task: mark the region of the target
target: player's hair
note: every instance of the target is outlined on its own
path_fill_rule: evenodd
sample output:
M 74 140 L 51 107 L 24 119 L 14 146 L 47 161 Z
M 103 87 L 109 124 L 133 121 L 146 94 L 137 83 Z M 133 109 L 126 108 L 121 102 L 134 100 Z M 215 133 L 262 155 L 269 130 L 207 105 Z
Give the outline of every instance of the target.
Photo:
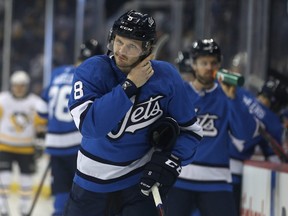
M 28 85 L 30 82 L 30 78 L 28 74 L 27 73 L 27 72 L 21 70 L 17 70 L 19 71 L 15 71 L 11 76 L 10 79 L 10 83 L 11 85 L 22 84 Z
M 203 40 L 198 40 L 192 43 L 191 47 L 190 48 L 190 54 L 193 60 L 195 60 L 200 56 L 216 56 L 219 62 L 221 62 L 222 58 L 221 50 L 218 44 L 212 39 L 201 39 Z
M 115 21 L 111 30 L 110 31 L 108 38 L 108 44 L 107 46 L 110 51 L 112 51 L 113 41 L 116 35 L 122 36 L 127 38 L 136 40 L 143 41 L 143 45 L 142 46 L 144 51 L 148 51 L 150 54 L 152 47 L 152 46 L 155 42 L 156 38 L 156 24 L 154 18 L 146 14 L 141 13 L 134 10 L 130 10 L 122 15 Z
M 80 45 L 80 54 L 78 59 L 81 61 L 83 61 L 91 57 L 91 56 L 104 54 L 104 53 L 103 49 L 100 43 L 95 39 L 91 39 Z

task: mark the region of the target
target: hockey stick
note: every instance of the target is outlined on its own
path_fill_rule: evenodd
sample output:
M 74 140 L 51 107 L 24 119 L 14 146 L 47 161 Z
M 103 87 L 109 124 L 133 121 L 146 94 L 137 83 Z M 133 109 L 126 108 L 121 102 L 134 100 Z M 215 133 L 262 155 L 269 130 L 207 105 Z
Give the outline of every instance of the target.
M 164 210 L 163 205 L 159 191 L 157 184 L 153 185 L 151 189 L 154 201 L 158 212 L 159 216 L 164 216 Z M 169 39 L 169 34 L 164 34 L 164 35 L 160 37 L 157 41 L 155 45 L 152 53 L 154 54 L 154 59 L 157 59 L 159 51 Z
M 159 187 L 155 184 L 156 185 L 153 185 L 151 189 L 154 201 L 158 212 L 159 216 L 164 216 L 164 212 L 163 205 L 160 194 L 158 188 Z
M 32 204 L 28 213 L 27 216 L 31 216 L 37 202 L 40 194 L 42 190 L 44 183 L 45 180 L 47 175 L 50 168 L 50 161 L 49 161 L 46 167 L 41 180 L 36 192 L 35 196 L 33 200 Z
M 268 143 L 273 150 L 274 152 L 279 158 L 282 162 L 288 163 L 288 156 L 285 152 L 280 144 L 269 134 L 266 130 L 261 127 L 260 126 L 259 131 L 262 136 Z
M 156 43 L 153 50 L 154 58 L 155 59 L 157 59 L 159 53 L 159 49 L 160 51 L 164 45 L 169 39 L 169 34 L 165 34 L 159 38 Z

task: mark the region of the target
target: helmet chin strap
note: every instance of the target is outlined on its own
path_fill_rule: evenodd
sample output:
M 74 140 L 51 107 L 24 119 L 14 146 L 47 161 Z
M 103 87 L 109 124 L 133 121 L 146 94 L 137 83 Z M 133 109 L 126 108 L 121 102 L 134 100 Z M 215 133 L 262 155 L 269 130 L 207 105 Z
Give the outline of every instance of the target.
M 141 62 L 141 61 L 147 57 L 149 55 L 140 55 L 137 61 L 131 65 L 131 69 Z
M 148 56 L 152 53 L 152 48 L 152 47 L 148 49 L 150 50 L 145 51 L 140 55 L 138 59 L 131 67 L 133 68 L 134 67 L 142 61 Z

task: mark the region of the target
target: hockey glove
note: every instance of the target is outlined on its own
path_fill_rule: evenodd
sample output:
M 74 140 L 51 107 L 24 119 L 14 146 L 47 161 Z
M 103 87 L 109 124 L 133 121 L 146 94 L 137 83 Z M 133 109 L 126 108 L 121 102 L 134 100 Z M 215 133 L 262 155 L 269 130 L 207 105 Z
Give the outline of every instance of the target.
M 161 194 L 166 194 L 171 187 L 172 187 L 180 173 L 182 168 L 181 167 L 179 159 L 167 152 L 163 152 L 157 151 L 153 153 L 153 154 L 150 161 L 146 164 L 143 175 L 140 182 L 140 187 L 141 191 L 144 195 L 149 196 L 152 187 L 155 183 L 158 186 Z
M 171 151 L 171 150 L 176 142 L 177 138 L 180 133 L 180 129 L 177 122 L 172 118 L 170 117 L 166 117 L 160 119 L 154 123 L 151 127 L 148 132 L 148 138 L 151 145 L 156 148 L 160 149 L 164 151 Z

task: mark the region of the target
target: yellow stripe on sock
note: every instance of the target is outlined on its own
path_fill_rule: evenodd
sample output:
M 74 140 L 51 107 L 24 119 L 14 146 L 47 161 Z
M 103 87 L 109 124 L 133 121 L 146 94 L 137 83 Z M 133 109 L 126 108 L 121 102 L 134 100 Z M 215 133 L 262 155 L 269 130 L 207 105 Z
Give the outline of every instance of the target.
M 40 196 L 45 197 L 43 198 L 47 198 L 51 196 L 51 187 L 48 185 L 46 185 L 44 184 L 41 191 Z M 11 192 L 16 193 L 20 193 L 20 185 L 16 183 L 12 183 L 10 188 Z M 33 193 L 35 194 L 38 189 L 38 185 L 33 185 Z

